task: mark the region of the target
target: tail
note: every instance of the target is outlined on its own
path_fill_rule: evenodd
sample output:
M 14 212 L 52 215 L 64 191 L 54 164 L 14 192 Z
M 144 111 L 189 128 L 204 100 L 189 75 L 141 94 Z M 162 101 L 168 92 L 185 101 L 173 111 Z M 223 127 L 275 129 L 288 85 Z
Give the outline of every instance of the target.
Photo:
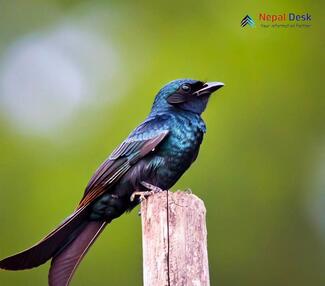
M 78 236 L 78 238 L 74 240 L 66 247 L 52 259 L 51 266 L 48 277 L 50 286 L 67 286 L 71 280 L 72 277 L 76 269 L 84 256 L 87 252 L 90 247 L 94 242 L 98 236 L 106 226 L 107 222 L 94 221 L 90 221 Z
M 49 283 L 51 286 L 68 285 L 77 267 L 89 248 L 103 229 L 107 223 L 106 222 L 92 221 L 88 221 L 88 213 L 86 208 L 80 208 L 70 216 L 54 230 L 39 242 L 30 248 L 0 261 L 0 268 L 8 270 L 21 270 L 33 268 L 39 266 L 53 257 L 49 274 Z

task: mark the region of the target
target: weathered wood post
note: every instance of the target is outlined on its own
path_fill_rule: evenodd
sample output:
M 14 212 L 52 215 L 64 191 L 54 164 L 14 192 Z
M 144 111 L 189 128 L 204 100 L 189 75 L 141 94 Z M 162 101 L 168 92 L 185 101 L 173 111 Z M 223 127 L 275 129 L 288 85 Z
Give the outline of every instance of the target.
M 203 201 L 196 196 L 185 192 L 162 192 L 151 196 L 141 203 L 141 207 L 143 246 L 143 272 L 144 286 L 210 286 L 207 249 L 206 210 Z

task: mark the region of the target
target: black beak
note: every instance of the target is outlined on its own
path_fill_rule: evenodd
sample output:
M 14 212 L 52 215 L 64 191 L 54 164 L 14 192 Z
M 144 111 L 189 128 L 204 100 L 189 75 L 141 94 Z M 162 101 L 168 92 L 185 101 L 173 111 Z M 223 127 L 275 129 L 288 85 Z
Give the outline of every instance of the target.
M 214 92 L 224 86 L 224 83 L 220 82 L 207 82 L 209 83 L 205 83 L 203 87 L 192 94 L 199 96 L 206 94 L 210 94 Z

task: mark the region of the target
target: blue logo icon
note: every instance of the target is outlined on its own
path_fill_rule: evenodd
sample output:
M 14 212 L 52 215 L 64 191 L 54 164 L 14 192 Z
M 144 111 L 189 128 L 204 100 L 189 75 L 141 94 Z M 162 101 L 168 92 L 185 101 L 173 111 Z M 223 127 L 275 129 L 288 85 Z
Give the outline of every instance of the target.
M 253 18 L 248 15 L 246 15 L 241 21 L 241 26 L 244 27 L 247 25 L 251 26 L 249 27 L 253 27 L 255 26 L 255 22 L 254 22 Z

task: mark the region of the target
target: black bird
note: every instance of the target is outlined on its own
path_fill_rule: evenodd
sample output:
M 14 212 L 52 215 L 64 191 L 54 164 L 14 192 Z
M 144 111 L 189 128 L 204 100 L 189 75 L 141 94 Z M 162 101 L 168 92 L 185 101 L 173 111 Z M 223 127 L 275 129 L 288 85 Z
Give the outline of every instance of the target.
M 206 128 L 205 124 L 200 115 L 205 109 L 211 94 L 225 84 L 218 82 L 205 82 L 188 79 L 181 79 L 170 82 L 161 89 L 156 96 L 150 113 L 144 122 L 139 125 L 113 152 L 102 164 L 97 170 L 86 187 L 84 194 L 76 210 L 54 230 L 39 242 L 30 248 L 0 261 L 0 268 L 10 270 L 21 270 L 36 267 L 52 259 L 49 274 L 49 285 L 57 286 L 68 285 L 77 267 L 89 248 L 108 223 L 136 206 L 143 194 L 147 195 L 158 190 L 166 190 L 172 187 L 182 175 L 196 159 Z

